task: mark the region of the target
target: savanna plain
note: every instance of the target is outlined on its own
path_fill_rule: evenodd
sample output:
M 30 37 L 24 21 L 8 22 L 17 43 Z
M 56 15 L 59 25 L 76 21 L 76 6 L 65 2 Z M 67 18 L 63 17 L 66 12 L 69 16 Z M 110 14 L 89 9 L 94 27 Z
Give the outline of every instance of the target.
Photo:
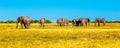
M 61 27 L 56 25 L 58 24 L 54 23 L 49 23 L 45 24 L 45 27 L 40 27 L 40 24 L 38 23 L 32 23 L 30 28 L 28 29 L 21 29 L 20 24 L 18 29 L 16 29 L 16 24 L 14 23 L 0 23 L 0 48 L 120 48 L 120 23 L 107 23 L 106 26 L 94 26 L 94 22 L 93 24 L 92 22 L 90 26 L 83 26 L 75 27 L 77 26 L 72 26 L 72 24 L 69 24 L 69 26 L 63 26 Z

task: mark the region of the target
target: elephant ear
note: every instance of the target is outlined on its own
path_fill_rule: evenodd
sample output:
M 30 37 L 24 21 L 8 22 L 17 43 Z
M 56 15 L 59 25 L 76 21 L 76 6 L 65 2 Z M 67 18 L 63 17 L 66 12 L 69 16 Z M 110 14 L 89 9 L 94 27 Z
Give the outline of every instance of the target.
M 19 22 L 22 21 L 22 17 L 18 17 L 17 21 Z
M 20 17 L 18 17 L 17 20 L 17 22 L 20 22 Z

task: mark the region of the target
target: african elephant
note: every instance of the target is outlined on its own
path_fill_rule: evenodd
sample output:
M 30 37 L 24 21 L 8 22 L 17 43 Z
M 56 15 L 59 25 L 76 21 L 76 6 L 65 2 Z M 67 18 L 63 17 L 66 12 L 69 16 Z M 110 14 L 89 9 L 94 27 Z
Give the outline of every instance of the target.
M 80 19 L 78 18 L 74 19 L 72 21 L 73 26 L 79 26 L 81 23 Z
M 68 25 L 69 22 L 68 19 L 64 18 L 58 18 L 57 20 L 57 24 L 61 26 Z
M 87 27 L 89 25 L 90 27 L 90 19 L 88 18 L 80 18 L 81 22 L 81 25 L 84 26 L 84 23 Z
M 16 28 L 18 28 L 18 23 L 20 23 L 21 24 L 21 28 L 25 27 L 23 28 L 29 28 L 30 26 L 31 19 L 27 16 L 21 16 L 17 18 L 16 25 L 17 23 Z M 23 27 L 23 25 L 24 25 L 24 26 Z
M 46 19 L 45 18 L 41 18 L 40 21 L 41 26 L 45 27 L 44 26 L 44 24 Z
M 98 26 L 100 26 L 100 22 L 101 24 L 102 22 L 104 27 L 106 24 L 106 20 L 103 18 L 96 18 L 95 21 L 95 25 L 96 27 L 96 22 L 98 22 Z
M 85 26 L 90 25 L 90 19 L 88 18 L 75 18 L 77 19 L 73 19 L 72 21 L 73 27 L 74 25 L 79 26 L 84 26 L 84 24 L 87 25 Z

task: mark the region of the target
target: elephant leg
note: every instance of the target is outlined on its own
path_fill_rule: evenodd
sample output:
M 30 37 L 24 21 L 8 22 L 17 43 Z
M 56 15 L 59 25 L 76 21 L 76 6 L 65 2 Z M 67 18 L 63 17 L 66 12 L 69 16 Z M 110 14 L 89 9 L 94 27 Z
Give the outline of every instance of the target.
M 87 22 L 84 22 L 85 26 L 87 26 Z
M 44 27 L 44 23 L 42 23 L 42 27 Z
M 62 22 L 61 25 L 62 26 L 63 26 Z
M 59 26 L 59 23 L 57 23 L 57 26 Z
M 68 26 L 68 23 L 66 23 L 66 26 Z
M 84 26 L 84 23 L 82 23 L 82 26 Z
M 83 21 L 82 21 L 82 26 L 85 26 L 83 25 L 87 23 Z
M 86 25 L 87 27 L 87 23 L 85 23 Z
M 30 24 L 27 24 L 27 28 L 30 28 Z
M 40 25 L 38 26 L 41 26 L 41 22 Z
M 60 23 L 57 23 L 58 26 L 60 26 Z
M 24 27 L 27 28 L 27 26 L 28 25 L 24 24 Z
M 76 22 L 72 25 L 75 26 L 76 26 Z
M 43 23 L 43 28 L 45 26 Z
M 77 26 L 78 26 L 82 25 L 78 22 Z
M 23 23 L 21 23 L 21 27 L 23 30 Z
M 68 26 L 68 24 L 67 22 L 65 26 Z
M 77 25 L 76 24 L 76 23 L 77 22 L 73 23 L 73 26 Z
M 79 23 L 76 22 L 76 26 L 79 26 Z
M 100 22 L 98 22 L 98 26 L 100 26 Z
M 77 23 L 76 26 L 79 26 L 79 23 Z
M 96 22 L 94 23 L 95 25 L 96 27 Z
M 44 23 L 42 25 L 44 28 Z
M 78 24 L 77 21 L 76 23 L 75 21 L 77 27 Z
M 63 26 L 64 26 L 63 22 L 62 25 Z
M 16 28 L 18 28 L 18 21 L 16 24 Z
M 59 25 L 62 26 L 61 22 Z
M 41 23 L 41 28 L 43 26 Z
M 80 26 L 81 25 L 79 21 L 77 24 L 77 26 Z
M 74 23 L 72 23 L 72 26 L 74 26 Z
M 41 21 L 40 26 L 43 27 L 43 23 Z
M 67 26 L 67 23 L 65 23 L 64 26 Z
M 81 26 L 84 26 L 84 23 L 81 23 Z
M 64 26 L 65 26 L 65 23 L 61 24 Z
M 82 23 L 79 23 L 79 26 L 82 26 Z
M 104 21 L 103 25 L 104 27 L 106 23 Z
M 65 23 L 61 24 L 64 26 L 67 24 Z
M 88 26 L 90 26 L 90 22 L 88 22 Z
M 80 26 L 80 22 L 77 21 L 76 24 L 76 26 Z
M 105 26 L 104 22 L 103 25 L 104 26 Z
M 42 21 L 40 24 L 41 27 L 44 27 L 44 23 Z M 58 22 L 57 25 L 59 25 Z

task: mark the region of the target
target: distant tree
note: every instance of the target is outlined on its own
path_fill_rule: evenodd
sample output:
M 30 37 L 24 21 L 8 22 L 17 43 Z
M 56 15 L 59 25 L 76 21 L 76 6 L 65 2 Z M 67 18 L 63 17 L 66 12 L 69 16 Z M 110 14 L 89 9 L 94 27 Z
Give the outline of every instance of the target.
M 39 23 L 39 20 L 31 20 L 31 23 Z M 48 20 L 46 20 L 45 23 L 52 23 L 52 21 Z
M 38 23 L 40 21 L 38 20 L 34 20 L 34 23 Z
M 69 23 L 72 23 L 71 19 L 70 21 L 69 19 Z
M 9 20 L 5 21 L 5 23 L 13 23 L 17 22 L 12 20 Z
M 115 21 L 116 23 L 120 23 L 120 21 Z
M 89 22 L 94 23 L 96 21 L 91 21 Z
M 34 23 L 33 19 L 32 21 L 31 19 L 31 23 Z
M 108 23 L 113 23 L 115 21 L 105 21 Z
M 38 23 L 40 21 L 38 20 L 31 20 L 31 23 Z
M 52 23 L 52 21 L 48 20 L 46 20 L 45 23 Z
M 4 21 L 0 21 L 0 23 L 4 23 Z
M 108 23 L 120 23 L 120 21 L 105 21 Z

